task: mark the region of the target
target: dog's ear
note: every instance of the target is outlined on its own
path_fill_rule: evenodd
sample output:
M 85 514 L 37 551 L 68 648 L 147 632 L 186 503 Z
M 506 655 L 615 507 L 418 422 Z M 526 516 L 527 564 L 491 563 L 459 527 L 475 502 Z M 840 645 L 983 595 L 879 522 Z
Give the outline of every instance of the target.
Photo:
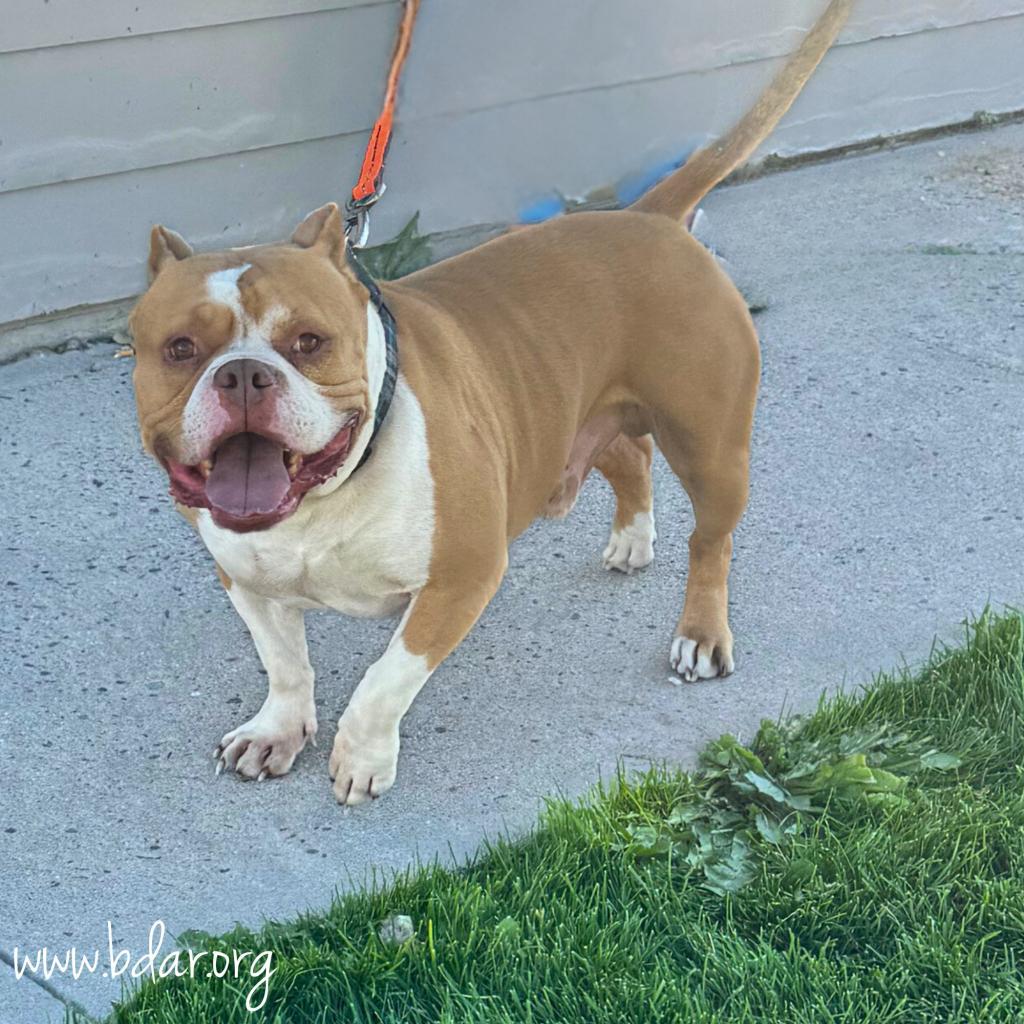
M 160 271 L 168 262 L 186 259 L 193 254 L 193 249 L 179 234 L 161 225 L 157 225 L 152 228 L 150 239 L 150 245 L 148 261 L 148 271 L 150 284 L 155 279 Z
M 345 249 L 347 243 L 341 214 L 337 203 L 330 202 L 309 214 L 300 224 L 293 233 L 291 241 L 298 246 L 320 252 L 341 269 L 346 268 Z

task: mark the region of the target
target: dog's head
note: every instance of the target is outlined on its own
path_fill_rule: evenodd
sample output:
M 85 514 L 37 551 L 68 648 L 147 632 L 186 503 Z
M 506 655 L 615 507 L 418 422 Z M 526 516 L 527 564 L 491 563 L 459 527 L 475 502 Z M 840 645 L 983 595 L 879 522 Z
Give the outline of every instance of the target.
M 142 442 L 168 473 L 172 497 L 186 506 L 209 509 L 216 524 L 239 532 L 269 527 L 292 514 L 308 491 L 351 473 L 373 430 L 373 381 L 382 374 L 379 323 L 367 291 L 347 264 L 343 226 L 337 206 L 331 203 L 305 218 L 289 243 L 196 255 L 181 237 L 162 227 L 153 228 L 149 258 L 150 286 L 133 311 L 131 325 L 136 353 L 134 380 Z

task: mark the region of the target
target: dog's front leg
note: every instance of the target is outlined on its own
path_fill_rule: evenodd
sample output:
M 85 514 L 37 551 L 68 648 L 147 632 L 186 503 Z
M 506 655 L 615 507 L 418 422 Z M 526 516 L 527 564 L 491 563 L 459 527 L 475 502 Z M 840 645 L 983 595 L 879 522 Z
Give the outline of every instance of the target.
M 396 778 L 400 721 L 435 668 L 462 641 L 496 591 L 507 564 L 507 552 L 502 549 L 499 566 L 489 573 L 474 573 L 474 581 L 464 581 L 457 590 L 453 581 L 444 585 L 430 582 L 413 598 L 384 655 L 367 670 L 340 719 L 330 761 L 330 772 L 337 802 L 352 806 L 378 797 L 392 786 Z
M 225 735 L 217 748 L 218 772 L 226 767 L 250 779 L 284 775 L 289 771 L 297 755 L 318 730 L 314 700 L 314 675 L 308 656 L 303 612 L 253 593 L 235 582 L 227 589 L 232 603 L 248 627 L 269 680 L 269 693 L 261 709 L 252 719 Z

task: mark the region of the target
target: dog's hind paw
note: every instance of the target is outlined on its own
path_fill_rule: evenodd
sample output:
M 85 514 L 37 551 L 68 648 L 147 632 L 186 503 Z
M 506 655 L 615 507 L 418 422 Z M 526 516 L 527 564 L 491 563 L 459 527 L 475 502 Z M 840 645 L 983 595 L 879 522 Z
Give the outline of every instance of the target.
M 670 663 L 673 670 L 687 683 L 731 674 L 735 668 L 732 652 L 732 638 L 716 640 L 710 638 L 699 641 L 684 635 L 677 635 L 673 640 L 670 653 Z
M 657 536 L 654 526 L 653 513 L 646 512 L 636 514 L 630 523 L 621 529 L 613 529 L 608 544 L 603 553 L 603 565 L 606 570 L 615 570 L 629 574 L 650 564 L 654 556 L 653 546 Z

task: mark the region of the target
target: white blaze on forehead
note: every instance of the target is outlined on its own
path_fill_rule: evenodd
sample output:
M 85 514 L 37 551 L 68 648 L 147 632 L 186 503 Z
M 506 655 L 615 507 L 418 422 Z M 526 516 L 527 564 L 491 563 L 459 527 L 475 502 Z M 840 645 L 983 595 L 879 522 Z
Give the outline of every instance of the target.
M 234 311 L 241 311 L 241 296 L 238 284 L 240 277 L 251 268 L 251 264 L 246 263 L 236 267 L 233 267 L 210 273 L 207 277 L 206 285 L 209 298 L 213 301 L 229 306 Z
M 278 305 L 270 308 L 258 322 L 247 314 L 243 306 L 239 279 L 251 268 L 252 264 L 246 263 L 241 265 L 210 273 L 206 279 L 206 291 L 209 299 L 230 309 L 235 319 L 235 331 L 231 349 L 245 348 L 252 349 L 272 347 L 272 332 L 287 315 L 287 311 Z

